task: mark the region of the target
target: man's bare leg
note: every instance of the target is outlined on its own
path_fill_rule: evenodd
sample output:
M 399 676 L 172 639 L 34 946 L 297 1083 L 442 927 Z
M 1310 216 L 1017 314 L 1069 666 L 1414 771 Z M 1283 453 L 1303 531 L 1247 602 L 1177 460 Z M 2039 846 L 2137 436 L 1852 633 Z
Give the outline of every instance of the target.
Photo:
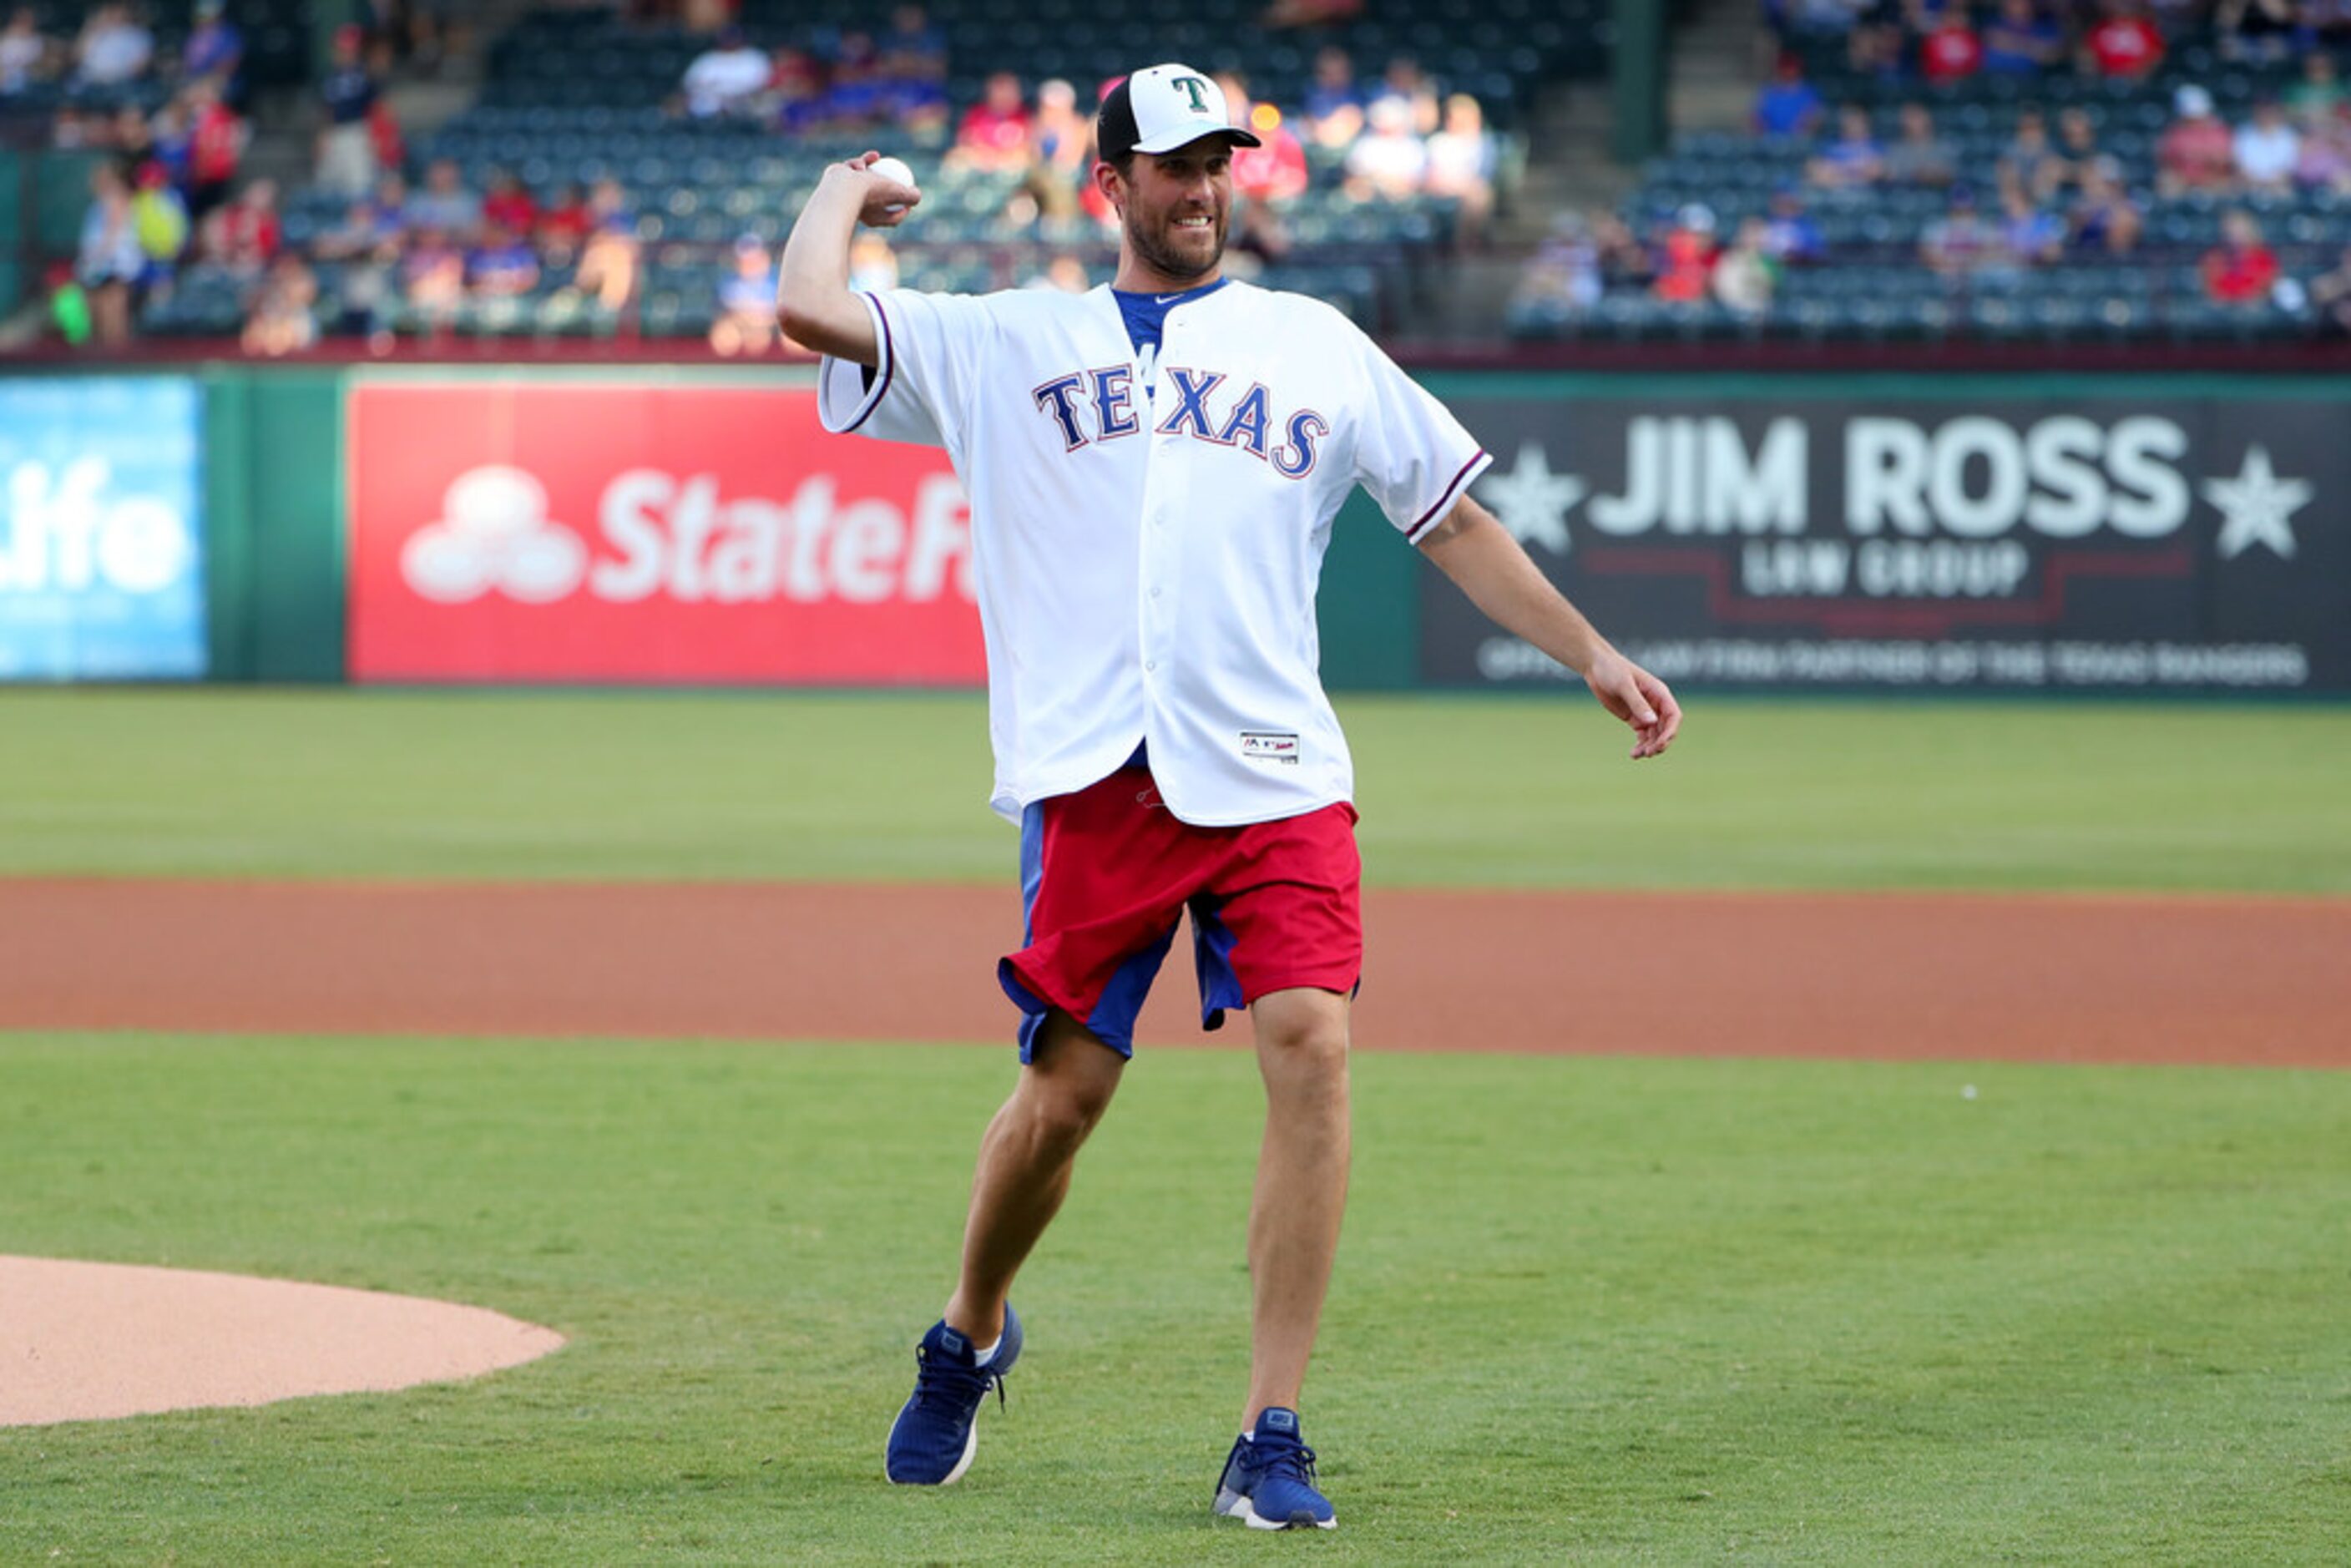
M 1125 1061 L 1064 1011 L 1055 1009 L 1040 1030 L 1015 1091 L 992 1120 L 983 1138 L 967 1218 L 959 1283 L 943 1315 L 947 1324 L 982 1348 L 996 1342 L 1002 1330 L 1005 1301 L 1014 1277 L 1067 1196 L 1077 1153 L 1107 1108 Z
M 1269 1107 L 1249 1228 L 1248 1253 L 1253 1285 L 1252 1375 L 1242 1426 L 1248 1431 L 1269 1405 L 1296 1409 L 1328 1286 L 1345 1201 L 1351 1151 L 1348 1079 L 1349 998 L 1321 989 L 1295 988 L 1261 997 L 1251 1009 Z

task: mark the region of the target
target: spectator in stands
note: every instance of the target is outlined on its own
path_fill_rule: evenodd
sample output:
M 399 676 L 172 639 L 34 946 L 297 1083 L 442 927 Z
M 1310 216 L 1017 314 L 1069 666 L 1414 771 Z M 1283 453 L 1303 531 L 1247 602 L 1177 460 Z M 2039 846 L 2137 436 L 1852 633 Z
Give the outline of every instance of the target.
M 533 238 L 549 267 L 568 267 L 590 235 L 595 222 L 581 185 L 572 182 L 560 188 L 554 201 L 539 212 L 532 229 Z
M 711 350 L 724 358 L 765 355 L 779 344 L 777 324 L 777 279 L 773 259 L 765 242 L 748 234 L 736 240 L 726 273 L 717 283 L 717 309 L 707 336 Z
M 319 259 L 333 260 L 358 258 L 388 247 L 396 255 L 405 235 L 398 204 L 387 206 L 371 199 L 350 204 L 341 224 L 316 236 L 310 247 Z
M 959 125 L 955 144 L 946 156 L 946 167 L 987 172 L 1016 172 L 1025 169 L 1030 155 L 1031 126 L 1019 78 L 1009 71 L 998 71 L 987 78 L 981 100 L 967 110 Z
M 2326 314 L 2339 330 L 2351 332 L 2351 247 L 2346 247 L 2335 268 L 2312 279 L 2307 288 L 2310 300 Z
M 1849 69 L 1859 75 L 1889 79 L 1902 74 L 1908 38 L 1904 27 L 1904 7 L 1899 0 L 1856 0 L 1847 36 L 1847 61 Z
M 1289 201 L 1302 193 L 1311 183 L 1304 146 L 1283 126 L 1281 114 L 1272 104 L 1258 102 L 1249 93 L 1244 78 L 1228 71 L 1217 75 L 1217 85 L 1225 95 L 1228 113 L 1235 127 L 1250 131 L 1259 138 L 1259 146 L 1232 148 L 1231 178 L 1235 195 L 1256 201 Z
M 2205 255 L 2199 268 L 2207 297 L 2215 303 L 2239 307 L 2256 307 L 2267 303 L 2282 272 L 2276 254 L 2264 243 L 2260 228 L 2249 212 L 2234 209 L 2223 215 L 2221 243 Z
M 2067 235 L 2067 225 L 2057 215 L 2039 206 L 2030 195 L 2020 190 L 2006 192 L 2002 197 L 2003 218 L 2001 227 L 2002 246 L 2010 264 L 2019 269 L 2029 269 L 2061 260 Z
M 2223 56 L 2236 61 L 2258 64 L 2274 63 L 2287 58 L 2293 48 L 2298 23 L 2293 0 L 2219 0 L 2212 25 Z
M 901 277 L 895 255 L 886 239 L 879 234 L 868 230 L 852 240 L 847 260 L 850 287 L 855 291 L 872 294 L 883 293 L 899 287 Z
M 511 171 L 502 168 L 490 169 L 480 205 L 480 218 L 485 227 L 495 225 L 516 236 L 528 238 L 537 233 L 539 217 L 537 204 Z
M 1549 235 L 1539 247 L 1515 289 L 1514 304 L 1562 316 L 1583 315 L 1597 305 L 1604 290 L 1598 247 L 1589 223 L 1578 213 L 1559 214 Z
M 465 299 L 465 258 L 463 251 L 437 228 L 421 229 L 401 260 L 402 290 L 408 306 L 434 337 L 443 334 L 453 322 Z
M 2102 0 L 2102 18 L 2083 36 L 2083 70 L 2110 79 L 2137 80 L 2148 77 L 2161 65 L 2166 49 L 2161 34 L 2144 14 L 2142 0 Z
M 2314 112 L 2331 114 L 2346 101 L 2334 57 L 2322 49 L 2314 49 L 2304 58 L 2301 79 L 2283 95 L 2290 110 L 2306 120 Z
M 102 88 L 122 85 L 145 76 L 152 61 L 153 36 L 134 19 L 127 5 L 107 4 L 96 6 L 89 15 L 74 46 L 75 80 L 79 85 Z
M 2176 120 L 2164 133 L 2158 145 L 2158 189 L 2168 197 L 2198 191 L 2225 191 L 2236 179 L 2234 143 L 2228 127 L 2214 114 L 2211 95 L 2199 85 L 2183 85 L 2175 95 Z
M 2248 190 L 2277 195 L 2291 193 L 2301 150 L 2301 136 L 2288 121 L 2282 104 L 2274 99 L 2264 99 L 2256 105 L 2252 119 L 2235 131 L 2231 143 L 2236 173 Z
M 832 51 L 824 114 L 828 124 L 838 130 L 859 130 L 888 123 L 895 110 L 897 86 L 883 68 L 879 47 L 870 33 L 852 29 L 840 34 Z
M 515 298 L 529 293 L 539 280 L 539 262 L 521 231 L 486 220 L 482 226 L 480 242 L 466 257 L 466 278 L 468 287 L 476 298 Z
M 1334 45 L 1322 47 L 1316 55 L 1311 82 L 1306 91 L 1302 116 L 1308 136 L 1316 145 L 1329 150 L 1350 147 L 1364 128 L 1364 99 L 1355 83 L 1353 61 L 1345 50 Z
M 185 193 L 191 180 L 191 164 L 193 138 L 192 118 L 193 107 L 186 93 L 167 99 L 145 123 L 147 154 L 164 165 L 175 183 Z
M 748 112 L 769 83 L 770 61 L 765 52 L 750 43 L 740 27 L 729 24 L 719 31 L 712 47 L 690 61 L 682 82 L 685 111 L 695 119 L 708 119 L 738 112 Z
M 789 135 L 799 135 L 820 130 L 828 111 L 823 72 L 815 57 L 807 50 L 789 47 L 778 48 L 771 57 L 768 89 L 761 101 L 779 129 Z
M 378 163 L 369 120 L 379 96 L 376 82 L 363 59 L 364 33 L 355 25 L 338 27 L 332 42 L 332 66 L 319 89 L 328 120 L 318 140 L 315 183 L 330 192 L 354 198 L 365 195 L 375 181 Z
M 425 187 L 410 196 L 402 217 L 411 229 L 441 231 L 454 245 L 463 246 L 472 242 L 483 224 L 482 199 L 465 187 L 459 165 L 451 158 L 439 158 L 427 166 Z
M 1752 115 L 1752 127 L 1758 134 L 1768 137 L 1810 139 L 1826 115 L 1826 103 L 1817 90 L 1804 78 L 1802 59 L 1792 52 L 1780 55 L 1771 81 L 1759 93 Z
M 593 297 L 601 308 L 617 312 L 635 295 L 642 248 L 624 193 L 616 182 L 608 178 L 596 182 L 590 197 L 590 230 L 581 250 L 574 281 L 580 290 Z
M 1366 116 L 1384 99 L 1403 101 L 1409 112 L 1409 128 L 1414 135 L 1425 138 L 1436 131 L 1441 123 L 1441 108 L 1436 87 L 1415 57 L 1401 55 L 1391 59 L 1377 88 L 1368 96 Z
M 318 325 L 313 310 L 319 292 L 315 275 L 298 256 L 290 253 L 277 258 L 271 267 L 240 336 L 240 345 L 247 355 L 277 357 L 310 349 L 316 342 Z
M 1826 245 L 1818 226 L 1804 211 L 1802 189 L 1794 184 L 1783 184 L 1775 189 L 1771 199 L 1764 236 L 1765 252 L 1783 265 L 1809 266 L 1826 259 Z
M 1710 280 L 1713 296 L 1735 315 L 1757 319 L 1769 311 L 1780 276 L 1780 267 L 1769 251 L 1764 221 L 1751 217 L 1740 225 L 1733 243 L 1716 261 Z
M 76 278 L 87 296 L 94 340 L 103 347 L 120 347 L 131 339 L 131 296 L 146 270 L 146 259 L 132 219 L 131 190 L 115 162 L 104 159 L 93 167 L 90 178 L 92 200 L 83 217 L 77 256 Z
M 1964 184 L 1952 187 L 1946 214 L 1927 225 L 1918 249 L 1923 264 L 1950 283 L 1960 283 L 1988 273 L 1997 276 L 2008 267 L 2001 235 L 1979 211 L 1972 190 Z
M 2058 122 L 2058 152 L 2064 165 L 2060 175 L 2061 188 L 2078 188 L 2089 167 L 2105 155 L 2100 148 L 2098 127 L 2087 110 L 2075 105 L 2061 111 Z
M 1078 112 L 1076 89 L 1069 81 L 1054 78 L 1040 84 L 1036 113 L 1030 124 L 1029 171 L 1025 183 L 1045 218 L 1064 223 L 1078 216 L 1080 191 L 1090 172 L 1092 135 L 1092 120 Z M 1240 167 L 1235 163 L 1237 188 Z
M 1604 282 L 1609 289 L 1646 289 L 1656 276 L 1656 258 L 1618 214 L 1601 209 L 1592 214 L 1591 230 Z
M 151 160 L 137 168 L 131 208 L 133 227 L 147 262 L 143 278 L 150 285 L 168 285 L 191 236 L 192 225 L 186 206 L 162 163 Z
M 921 5 L 903 4 L 893 7 L 890 29 L 878 40 L 882 64 L 888 75 L 900 81 L 944 81 L 947 74 L 947 50 L 945 35 L 930 22 Z
M 1357 200 L 1403 201 L 1419 190 L 1427 172 L 1426 143 L 1412 131 L 1412 110 L 1405 98 L 1390 96 L 1374 99 L 1367 113 L 1369 130 L 1348 152 L 1343 167 L 1345 189 Z
M 2064 186 L 2069 172 L 2067 162 L 2049 142 L 2044 117 L 2039 109 L 2030 108 L 2021 111 L 2010 142 L 2001 154 L 1996 168 L 1997 182 L 2003 194 L 2020 192 L 2037 203 L 2048 201 Z
M 213 211 L 201 230 L 205 256 L 242 281 L 256 279 L 277 256 L 281 242 L 281 225 L 277 208 L 276 183 L 263 178 L 250 182 L 235 201 Z
M 108 142 L 121 157 L 127 167 L 131 167 L 159 155 L 153 124 L 147 114 L 135 103 L 125 103 L 111 117 L 112 129 Z
M 1832 190 L 1860 189 L 1876 185 L 1885 176 L 1885 160 L 1870 124 L 1868 111 L 1857 105 L 1848 105 L 1840 110 L 1838 136 L 1807 164 L 1807 177 L 1814 186 Z
M 1984 28 L 1982 68 L 1988 75 L 2037 78 L 2062 63 L 2065 57 L 2065 33 L 2054 19 L 2043 13 L 2035 0 L 2001 0 L 1999 15 Z
M 2118 162 L 2103 156 L 2082 166 L 2079 193 L 2067 216 L 2074 247 L 2119 256 L 2134 252 L 2144 227 L 2144 217 L 2126 189 Z
M 1905 103 L 1899 113 L 1899 136 L 1883 156 L 1884 177 L 1891 183 L 1939 187 L 1950 184 L 1958 176 L 1958 153 L 1951 144 L 1939 137 L 1933 118 L 1924 103 Z
M 1683 206 L 1657 238 L 1658 263 L 1651 290 L 1659 300 L 1691 305 L 1702 302 L 1708 297 L 1718 249 L 1715 235 L 1717 221 L 1712 210 L 1698 203 Z
M 204 77 L 190 84 L 184 94 L 191 114 L 185 184 L 191 214 L 198 220 L 225 200 L 236 177 L 248 141 L 249 127 L 228 105 L 215 78 Z
M 1456 243 L 1466 248 L 1482 245 L 1495 199 L 1494 183 L 1499 166 L 1499 151 L 1493 137 L 1485 127 L 1481 106 L 1468 93 L 1456 93 L 1446 99 L 1442 128 L 1426 141 L 1427 166 L 1423 188 L 1432 194 L 1457 202 Z M 1303 152 L 1300 155 L 1300 172 L 1304 173 Z
M 16 94 L 47 76 L 53 56 L 53 46 L 38 30 L 37 16 L 32 5 L 18 5 L 0 34 L 0 98 Z
M 195 0 L 194 25 L 183 44 L 181 65 L 183 79 L 191 82 L 212 82 L 223 100 L 234 107 L 245 103 L 241 71 L 245 45 L 241 31 L 225 15 L 225 0 Z
M 2342 110 L 2312 112 L 2306 118 L 2294 172 L 2295 184 L 2308 190 L 2351 196 L 2351 121 Z
M 1983 43 L 1972 26 L 1964 0 L 1951 0 L 1923 30 L 1918 45 L 1919 72 L 1930 86 L 1944 86 L 1973 77 L 1982 68 L 1984 56 Z

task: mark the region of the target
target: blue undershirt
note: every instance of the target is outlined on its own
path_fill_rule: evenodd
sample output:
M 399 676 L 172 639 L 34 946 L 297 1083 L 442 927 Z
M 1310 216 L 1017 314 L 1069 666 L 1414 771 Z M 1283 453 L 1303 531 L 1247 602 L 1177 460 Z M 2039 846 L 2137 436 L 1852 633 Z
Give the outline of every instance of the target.
M 1215 281 L 1191 289 L 1169 293 L 1133 292 L 1112 289 L 1142 368 L 1144 391 L 1148 393 L 1155 385 L 1155 369 L 1165 316 L 1176 307 L 1205 297 L 1222 287 L 1228 279 L 1220 277 Z

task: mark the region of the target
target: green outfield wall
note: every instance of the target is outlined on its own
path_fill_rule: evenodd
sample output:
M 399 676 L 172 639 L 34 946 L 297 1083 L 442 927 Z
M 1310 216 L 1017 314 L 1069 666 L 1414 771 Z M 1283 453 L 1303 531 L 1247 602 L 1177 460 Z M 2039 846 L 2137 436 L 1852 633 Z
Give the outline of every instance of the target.
M 1 375 L 0 678 L 642 685 L 974 685 L 980 670 L 962 492 L 936 451 L 823 435 L 808 371 L 590 366 L 559 369 L 213 366 L 193 373 Z M 2325 378 L 1937 375 L 1635 375 L 1471 372 L 1425 377 L 1496 458 L 1473 492 L 1614 638 L 1669 677 L 1704 686 L 1779 689 L 2351 691 L 2351 386 Z M 1335 526 L 1319 601 L 1326 682 L 1337 689 L 1541 685 L 1563 678 L 1557 665 L 1486 622 L 1357 495 Z

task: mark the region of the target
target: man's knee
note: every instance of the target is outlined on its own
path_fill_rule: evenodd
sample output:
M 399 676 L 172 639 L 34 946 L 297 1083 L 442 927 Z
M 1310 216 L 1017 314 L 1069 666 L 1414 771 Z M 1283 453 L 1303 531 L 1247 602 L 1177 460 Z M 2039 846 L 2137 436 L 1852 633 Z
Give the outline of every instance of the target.
M 1321 989 L 1297 989 L 1264 998 L 1256 1009 L 1259 1045 L 1262 1051 L 1311 1065 L 1343 1065 L 1347 1058 L 1347 998 Z
M 1020 1093 L 1030 1124 L 1040 1137 L 1074 1147 L 1088 1135 L 1108 1108 L 1123 1065 L 1123 1059 L 1067 1018 L 1057 1014 L 1040 1040 L 1021 1082 Z

